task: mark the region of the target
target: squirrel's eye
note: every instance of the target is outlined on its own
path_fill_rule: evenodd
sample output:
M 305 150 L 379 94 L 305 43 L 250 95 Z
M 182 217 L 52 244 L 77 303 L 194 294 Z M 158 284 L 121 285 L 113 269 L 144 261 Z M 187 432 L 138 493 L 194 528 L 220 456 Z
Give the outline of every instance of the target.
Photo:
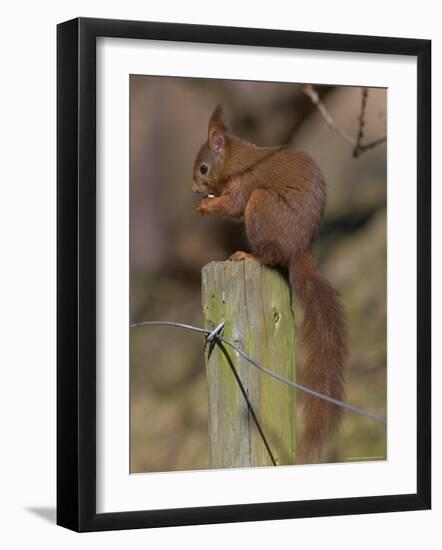
M 202 175 L 207 174 L 208 170 L 208 166 L 206 164 L 202 164 L 200 167 L 200 171 Z

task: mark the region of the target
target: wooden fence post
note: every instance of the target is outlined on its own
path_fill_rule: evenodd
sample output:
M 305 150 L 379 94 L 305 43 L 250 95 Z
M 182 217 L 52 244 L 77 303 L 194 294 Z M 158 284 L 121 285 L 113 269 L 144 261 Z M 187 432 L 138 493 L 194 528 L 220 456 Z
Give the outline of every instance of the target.
M 263 366 L 291 380 L 295 380 L 295 325 L 288 282 L 278 270 L 265 267 L 255 260 L 239 261 L 213 262 L 202 268 L 202 301 L 205 326 L 212 329 L 224 320 L 225 324 L 223 335 L 236 344 L 253 359 Z M 210 361 L 206 359 L 209 399 L 209 463 L 211 468 L 270 466 L 272 462 L 253 420 L 230 367 L 221 351 L 215 346 Z M 242 358 L 232 348 L 226 347 L 243 384 L 278 465 L 295 463 L 295 390 L 259 371 Z

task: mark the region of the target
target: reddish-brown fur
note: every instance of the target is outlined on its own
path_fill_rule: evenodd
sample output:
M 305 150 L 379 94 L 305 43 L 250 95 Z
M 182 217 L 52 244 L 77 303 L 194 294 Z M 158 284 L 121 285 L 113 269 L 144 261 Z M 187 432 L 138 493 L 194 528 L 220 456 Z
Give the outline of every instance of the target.
M 213 214 L 237 221 L 244 221 L 253 255 L 237 251 L 230 259 L 239 260 L 255 257 L 266 265 L 288 267 L 291 286 L 303 306 L 304 318 L 300 331 L 301 341 L 305 354 L 302 382 L 312 389 L 341 400 L 344 392 L 343 372 L 347 354 L 347 338 L 344 313 L 337 292 L 320 274 L 312 255 L 312 245 L 318 233 L 326 200 L 325 184 L 319 168 L 306 153 L 288 147 L 260 148 L 233 135 L 224 125 L 219 106 L 210 118 L 208 140 L 202 147 L 195 160 L 193 190 L 208 196 L 202 199 L 196 210 L 202 214 Z M 299 462 L 311 462 L 320 460 L 324 445 L 336 427 L 340 417 L 340 408 L 310 396 L 305 399 L 304 412 L 305 428 L 299 456 Z

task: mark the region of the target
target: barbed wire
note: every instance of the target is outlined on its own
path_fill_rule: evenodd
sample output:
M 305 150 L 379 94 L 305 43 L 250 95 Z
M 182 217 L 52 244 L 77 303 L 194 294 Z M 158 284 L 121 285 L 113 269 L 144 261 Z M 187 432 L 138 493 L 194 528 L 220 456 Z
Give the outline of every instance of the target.
M 162 325 L 179 327 L 205 334 L 205 346 L 209 345 L 208 360 L 209 361 L 215 345 L 217 345 L 224 356 L 232 372 L 248 408 L 250 415 L 254 422 L 273 466 L 277 467 L 277 462 L 272 452 L 268 441 L 265 435 L 245 388 L 230 356 L 224 344 L 220 341 L 219 337 L 224 327 L 225 323 L 224 321 L 211 331 L 185 324 L 172 322 L 143 322 L 130 326 L 133 328 L 148 325 Z
M 238 385 L 245 401 L 247 405 L 251 416 L 256 426 L 271 461 L 273 466 L 277 466 L 276 460 L 270 448 L 270 446 L 251 403 L 243 384 L 238 373 L 228 352 L 223 343 L 219 339 L 215 338 L 213 341 L 217 344 L 226 359 Z M 211 352 L 209 349 L 209 359 Z
M 206 343 L 211 344 L 213 350 L 213 343 L 217 341 L 225 343 L 233 349 L 250 364 L 267 375 L 302 392 L 310 395 L 359 415 L 364 416 L 385 425 L 387 422 L 385 417 L 328 396 L 284 377 L 262 366 L 247 355 L 240 347 L 221 335 L 224 326 L 224 322 L 221 323 L 213 330 L 206 329 L 183 323 L 168 321 L 145 321 L 137 323 L 131 324 L 129 328 L 137 328 L 150 325 L 169 326 L 177 327 L 207 335 L 206 336 Z M 209 357 L 211 352 L 211 348 L 209 348 Z

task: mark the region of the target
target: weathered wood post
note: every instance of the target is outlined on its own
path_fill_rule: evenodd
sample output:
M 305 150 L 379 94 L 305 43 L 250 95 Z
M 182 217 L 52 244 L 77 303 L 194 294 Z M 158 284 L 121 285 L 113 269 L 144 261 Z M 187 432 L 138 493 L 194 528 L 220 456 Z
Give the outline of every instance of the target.
M 225 320 L 224 336 L 235 343 L 253 359 L 263 366 L 291 380 L 295 380 L 295 325 L 288 282 L 279 271 L 265 267 L 255 260 L 240 261 L 212 262 L 202 269 L 202 301 L 205 326 L 212 329 Z M 209 399 L 209 463 L 211 468 L 228 468 L 272 465 L 270 457 L 255 425 L 230 367 L 222 352 L 215 346 L 210 361 L 206 359 Z M 230 356 L 239 375 L 278 465 L 295 463 L 295 393 L 293 389 L 257 370 L 232 349 L 226 346 Z

